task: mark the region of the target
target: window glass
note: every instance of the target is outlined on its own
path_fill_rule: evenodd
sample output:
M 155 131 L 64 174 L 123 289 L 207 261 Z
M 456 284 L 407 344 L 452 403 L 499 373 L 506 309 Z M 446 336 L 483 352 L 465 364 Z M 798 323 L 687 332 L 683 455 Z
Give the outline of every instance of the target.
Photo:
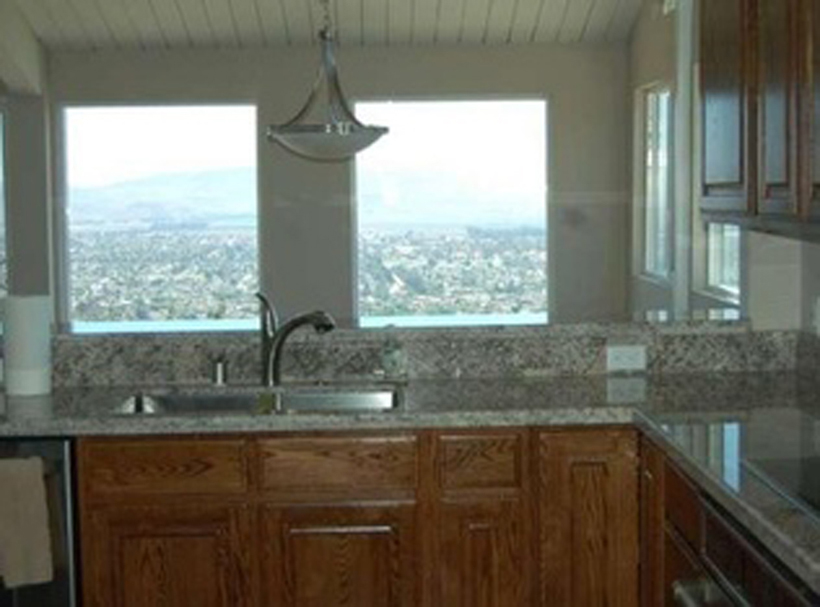
M 707 264 L 707 286 L 711 289 L 723 292 L 735 299 L 739 298 L 740 290 L 740 228 L 734 225 L 715 223 L 709 223 L 708 227 Z
M 257 290 L 256 119 L 254 106 L 117 107 L 72 107 L 66 109 L 67 221 L 69 319 L 74 330 L 173 330 L 253 327 L 258 308 L 253 293 Z
M 5 159 L 6 149 L 6 120 L 4 112 L 0 108 L 0 298 L 6 298 L 8 287 L 8 275 L 6 243 L 6 165 Z
M 645 140 L 644 192 L 644 273 L 668 278 L 671 270 L 672 180 L 672 104 L 670 90 L 663 88 L 645 92 L 644 136 Z
M 546 198 L 547 110 L 545 100 L 508 101 L 425 101 L 357 103 L 356 112 L 363 122 L 390 126 L 390 134 L 356 157 L 356 187 L 358 207 L 358 319 L 362 327 L 534 324 L 547 322 L 547 225 Z

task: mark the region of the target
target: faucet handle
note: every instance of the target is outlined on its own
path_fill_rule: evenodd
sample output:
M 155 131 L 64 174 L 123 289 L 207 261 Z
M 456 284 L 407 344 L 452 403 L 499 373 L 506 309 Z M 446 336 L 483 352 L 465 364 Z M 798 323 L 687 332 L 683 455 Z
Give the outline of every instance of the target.
M 214 386 L 222 387 L 227 385 L 228 377 L 228 362 L 224 356 L 221 356 L 213 361 L 212 376 L 212 381 Z

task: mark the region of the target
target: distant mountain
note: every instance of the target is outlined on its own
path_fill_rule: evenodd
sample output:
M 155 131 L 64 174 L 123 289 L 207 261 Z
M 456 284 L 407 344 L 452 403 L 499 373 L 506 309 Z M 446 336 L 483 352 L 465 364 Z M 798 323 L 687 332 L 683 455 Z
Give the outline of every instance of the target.
M 72 189 L 69 193 L 69 215 L 73 224 L 104 226 L 130 223 L 183 226 L 222 224 L 253 224 L 257 211 L 256 168 L 240 168 L 199 172 L 174 173 L 98 187 Z M 388 228 L 445 226 L 528 227 L 545 228 L 543 193 L 526 194 L 486 191 L 476 184 L 459 180 L 445 172 L 433 173 L 420 180 L 416 173 L 396 171 L 362 183 L 358 198 L 358 215 L 364 227 Z
M 222 170 L 165 174 L 138 180 L 123 182 L 107 186 L 72 189 L 69 193 L 69 212 L 72 222 L 98 224 L 132 222 L 159 223 L 205 223 L 257 215 L 256 168 L 239 168 Z

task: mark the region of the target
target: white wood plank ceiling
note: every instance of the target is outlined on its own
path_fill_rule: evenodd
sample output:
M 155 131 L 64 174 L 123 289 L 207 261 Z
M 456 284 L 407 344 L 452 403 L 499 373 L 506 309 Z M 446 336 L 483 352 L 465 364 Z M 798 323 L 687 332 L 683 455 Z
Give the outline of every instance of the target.
M 322 8 L 318 0 L 1 0 L 15 3 L 45 47 L 52 50 L 69 49 L 99 50 L 137 48 L 247 48 L 264 46 L 313 44 L 322 20 Z M 599 43 L 627 40 L 643 0 L 332 0 L 333 18 L 340 44 L 359 46 L 388 45 L 497 45 L 543 43 Z

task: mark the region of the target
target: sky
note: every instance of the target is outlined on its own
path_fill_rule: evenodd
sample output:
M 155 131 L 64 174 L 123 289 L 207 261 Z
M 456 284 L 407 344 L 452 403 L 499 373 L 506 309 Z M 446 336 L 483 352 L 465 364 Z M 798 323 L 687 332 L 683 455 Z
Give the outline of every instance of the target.
M 389 101 L 356 103 L 354 111 L 362 123 L 389 126 L 390 132 L 357 156 L 353 165 L 361 222 L 375 225 L 419 223 L 462 224 L 517 224 L 546 225 L 547 109 L 546 100 Z M 158 106 L 71 107 L 66 109 L 67 174 L 69 189 L 100 187 L 164 174 L 256 167 L 258 135 L 255 106 Z
M 366 124 L 389 126 L 390 132 L 356 157 L 356 182 L 360 188 L 360 200 L 366 212 L 359 221 L 381 224 L 396 221 L 408 222 L 419 219 L 501 224 L 528 223 L 545 226 L 547 175 L 547 109 L 545 100 L 495 100 L 491 101 L 418 101 L 357 103 L 355 109 L 358 119 Z M 417 186 L 412 185 L 414 175 Z
M 96 187 L 153 176 L 158 174 L 256 166 L 257 142 L 256 108 L 251 105 L 238 106 L 211 106 L 143 107 L 129 106 L 107 107 L 75 107 L 66 109 L 67 178 L 71 187 Z M 158 140 L 157 133 L 167 135 Z

